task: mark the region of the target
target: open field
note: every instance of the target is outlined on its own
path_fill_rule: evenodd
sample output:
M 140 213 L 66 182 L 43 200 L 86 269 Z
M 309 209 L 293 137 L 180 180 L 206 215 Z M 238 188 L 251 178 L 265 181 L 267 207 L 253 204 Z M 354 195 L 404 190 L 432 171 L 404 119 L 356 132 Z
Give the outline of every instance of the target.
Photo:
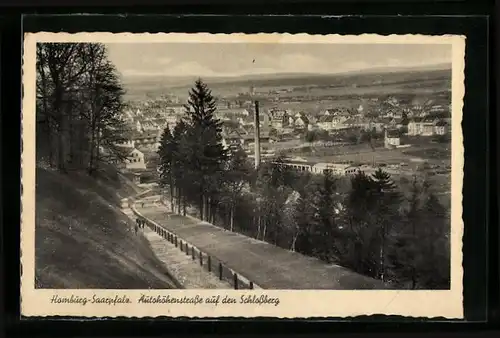
M 411 167 L 413 166 L 420 165 L 424 162 L 439 165 L 449 165 L 451 156 L 451 152 L 447 149 L 447 145 L 439 144 L 431 145 L 419 145 L 406 148 L 387 149 L 382 147 L 377 147 L 373 149 L 367 144 L 359 144 L 359 145 L 324 147 L 315 147 L 313 146 L 295 150 L 289 152 L 289 156 L 297 156 L 306 158 L 314 162 L 346 162 L 362 164 L 396 164 L 405 163 Z
M 35 254 L 35 288 L 97 288 L 122 289 L 172 288 L 173 284 L 167 276 L 167 272 L 161 262 L 157 260 L 145 239 L 134 234 L 132 221 L 118 208 L 116 202 L 122 197 L 139 192 L 131 182 L 127 182 L 121 177 L 115 177 L 111 170 L 107 170 L 98 180 L 91 178 L 85 174 L 72 173 L 65 175 L 45 169 L 37 168 L 36 203 Z

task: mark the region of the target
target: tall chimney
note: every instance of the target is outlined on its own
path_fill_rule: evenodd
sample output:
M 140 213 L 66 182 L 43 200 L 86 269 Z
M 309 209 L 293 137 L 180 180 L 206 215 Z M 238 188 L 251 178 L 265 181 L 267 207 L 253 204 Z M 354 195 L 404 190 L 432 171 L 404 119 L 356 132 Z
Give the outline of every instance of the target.
M 254 117 L 255 131 L 255 169 L 257 169 L 260 165 L 260 159 L 261 161 L 260 154 L 260 131 L 259 110 L 259 102 L 255 100 L 255 113 Z

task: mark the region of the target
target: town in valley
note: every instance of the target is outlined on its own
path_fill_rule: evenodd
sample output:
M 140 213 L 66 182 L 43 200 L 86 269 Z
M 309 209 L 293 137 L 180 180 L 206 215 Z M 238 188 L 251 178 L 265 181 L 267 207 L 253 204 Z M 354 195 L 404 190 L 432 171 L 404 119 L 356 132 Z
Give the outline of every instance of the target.
M 152 289 L 347 289 L 450 290 L 452 134 L 452 75 L 451 44 L 348 44 L 140 43 L 85 43 L 41 43 L 37 44 L 35 284 L 37 288 Z M 267 302 L 248 298 L 245 303 Z M 279 299 L 270 298 L 277 307 Z
M 260 128 L 261 159 L 266 162 L 282 156 L 284 164 L 294 169 L 319 174 L 328 169 L 340 176 L 348 176 L 360 171 L 371 174 L 380 168 L 404 181 L 411 180 L 416 171 L 424 173 L 437 182 L 434 186 L 445 204 L 449 204 L 451 164 L 451 69 L 451 65 L 441 65 L 443 69 L 422 69 L 353 75 L 305 77 L 303 81 L 313 83 L 305 86 L 295 77 L 278 80 L 246 81 L 248 88 L 240 84 L 216 83 L 213 92 L 217 100 L 216 118 L 223 122 L 223 143 L 226 148 L 242 147 L 248 155 L 249 160 L 253 161 L 255 154 L 255 100 L 260 104 L 259 120 Z M 135 92 L 127 103 L 123 116 L 128 126 L 124 134 L 122 146 L 131 148 L 129 156 L 122 164 L 125 169 L 142 174 L 144 180 L 152 180 L 157 176 L 158 156 L 162 132 L 167 126 L 173 128 L 185 115 L 185 104 L 188 88 L 173 88 L 165 93 L 152 89 L 145 84 L 132 82 L 130 91 Z M 251 83 L 260 83 L 264 87 L 255 87 Z M 220 87 L 222 94 L 218 95 L 216 89 Z M 142 99 L 135 96 L 144 94 Z

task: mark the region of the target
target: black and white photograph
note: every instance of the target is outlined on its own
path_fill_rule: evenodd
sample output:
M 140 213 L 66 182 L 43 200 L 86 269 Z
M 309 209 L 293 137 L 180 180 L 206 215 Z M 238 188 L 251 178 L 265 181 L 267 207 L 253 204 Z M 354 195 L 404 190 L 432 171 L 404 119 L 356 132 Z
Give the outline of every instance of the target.
M 140 305 L 167 302 L 170 308 L 196 303 L 198 298 L 216 305 L 230 292 L 235 306 L 247 305 L 246 312 L 271 311 L 288 303 L 285 297 L 294 297 L 293 306 L 312 307 L 333 292 L 356 292 L 359 301 L 381 290 L 387 306 L 397 294 L 437 309 L 461 303 L 461 183 L 463 159 L 461 126 L 463 83 L 463 41 L 458 37 L 376 37 L 288 35 L 277 39 L 261 39 L 256 35 L 168 34 L 152 36 L 109 34 L 99 39 L 99 33 L 74 34 L 36 33 L 30 41 L 30 61 L 24 63 L 23 140 L 23 271 L 22 286 L 29 294 L 59 290 L 44 299 L 56 311 L 70 305 L 89 312 L 92 304 Z M 302 290 L 318 296 L 311 302 L 300 299 Z M 441 300 L 425 300 L 435 292 Z M 205 290 L 202 297 L 188 290 Z M 123 292 L 109 297 L 107 290 Z M 419 296 L 405 291 L 426 292 Z M 210 290 L 217 292 L 209 301 Z

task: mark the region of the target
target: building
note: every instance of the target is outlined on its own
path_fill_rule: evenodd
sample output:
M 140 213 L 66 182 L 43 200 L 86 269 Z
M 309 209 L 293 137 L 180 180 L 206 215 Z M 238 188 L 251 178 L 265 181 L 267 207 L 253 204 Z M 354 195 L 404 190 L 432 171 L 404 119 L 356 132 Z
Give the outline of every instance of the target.
M 290 160 L 280 162 L 280 164 L 298 171 L 307 172 L 313 172 L 313 168 L 314 164 L 306 162 Z
M 400 134 L 398 130 L 390 129 L 386 129 L 385 131 L 384 144 L 385 148 L 392 148 L 400 146 L 401 143 L 400 138 Z
M 317 124 L 319 128 L 326 130 L 331 130 L 336 128 L 343 124 L 347 119 L 347 117 L 343 116 L 338 116 L 326 115 L 321 117 Z
M 160 130 L 153 130 L 155 131 L 151 131 L 140 133 L 136 133 L 134 136 L 133 140 L 136 147 L 155 151 L 158 150 L 162 131 Z
M 281 129 L 288 125 L 289 119 L 289 115 L 286 111 L 282 110 L 270 110 L 269 113 L 269 122 L 270 126 L 276 129 Z
M 408 124 L 408 135 L 413 136 L 433 136 L 435 133 L 435 127 L 439 120 L 440 119 L 430 118 L 415 118 L 410 120 Z
M 313 166 L 312 171 L 314 173 L 319 174 L 323 174 L 329 171 L 334 175 L 339 176 L 341 176 L 345 175 L 345 171 L 349 166 L 348 164 L 332 163 L 318 163 Z
M 349 167 L 345 168 L 344 173 L 346 175 L 354 175 L 361 171 L 361 168 L 358 166 L 347 166 Z
M 322 115 L 325 116 L 343 116 L 347 117 L 350 115 L 348 109 L 346 108 L 331 108 L 325 110 Z
M 122 147 L 129 148 L 134 148 L 135 146 L 134 135 L 136 135 L 136 134 L 135 130 L 125 130 L 120 134 L 120 138 L 115 142 L 115 145 Z
M 297 128 L 302 129 L 307 128 L 309 124 L 309 119 L 304 115 L 302 115 L 298 117 L 297 116 L 294 122 L 294 126 Z
M 243 130 L 235 130 L 233 129 L 223 133 L 222 144 L 225 149 L 233 149 L 239 147 L 246 148 L 250 148 L 254 146 L 255 140 L 255 136 L 254 131 L 250 132 Z M 268 131 L 262 130 L 260 132 L 260 140 L 261 144 L 268 143 L 270 142 L 270 139 Z
M 145 158 L 144 160 L 144 155 L 142 152 L 135 148 L 133 148 L 128 154 L 125 160 L 124 159 L 125 165 L 126 169 L 146 169 Z
M 136 120 L 135 125 L 135 127 L 136 131 L 141 132 L 143 131 L 141 122 L 138 120 Z
M 243 146 L 243 139 L 241 133 L 236 130 L 232 129 L 225 132 L 223 133 L 222 142 L 224 149 L 235 149 Z
M 449 123 L 443 120 L 441 120 L 435 124 L 435 134 L 438 135 L 447 135 L 449 132 Z

